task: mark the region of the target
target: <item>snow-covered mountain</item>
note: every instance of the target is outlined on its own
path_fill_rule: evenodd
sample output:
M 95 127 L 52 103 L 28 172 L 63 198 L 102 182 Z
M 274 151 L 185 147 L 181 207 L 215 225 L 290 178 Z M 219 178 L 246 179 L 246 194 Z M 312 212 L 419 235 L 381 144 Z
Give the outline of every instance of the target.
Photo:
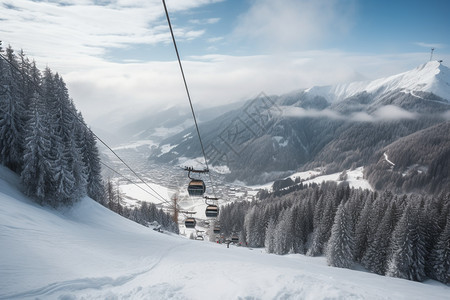
M 262 183 L 286 176 L 289 172 L 324 167 L 327 173 L 333 173 L 354 167 L 367 165 L 376 151 L 403 137 L 450 119 L 450 71 L 448 67 L 433 61 L 422 65 L 415 69 L 401 74 L 368 82 L 358 82 L 325 87 L 315 87 L 278 96 L 269 96 L 262 94 L 246 103 L 240 108 L 229 112 L 213 120 L 200 124 L 200 131 L 212 165 L 226 165 L 230 171 L 227 178 L 232 181 L 237 179 L 252 184 Z M 201 150 L 197 140 L 192 138 L 197 133 L 191 128 L 160 142 L 161 147 L 150 156 L 151 161 L 179 164 L 181 158 L 195 158 L 201 156 Z
M 400 91 L 405 93 L 418 92 L 422 92 L 431 93 L 450 102 L 450 69 L 439 62 L 435 61 L 430 61 L 412 70 L 385 78 L 378 79 L 373 81 L 368 81 L 356 82 L 331 86 L 319 87 L 315 87 L 305 90 L 305 92 L 312 95 L 324 97 L 328 102 L 337 102 L 357 95 L 362 93 L 366 93 L 376 95 L 385 94 L 394 91 Z
M 309 257 L 301 255 L 290 255 L 282 256 L 266 254 L 262 249 L 253 249 L 196 241 L 168 234 L 161 234 L 117 215 L 86 197 L 72 207 L 59 211 L 37 205 L 20 192 L 20 183 L 16 174 L 0 166 L 0 299 L 448 299 L 450 287 L 432 280 L 421 283 L 376 275 L 368 272 L 328 267 L 323 257 Z

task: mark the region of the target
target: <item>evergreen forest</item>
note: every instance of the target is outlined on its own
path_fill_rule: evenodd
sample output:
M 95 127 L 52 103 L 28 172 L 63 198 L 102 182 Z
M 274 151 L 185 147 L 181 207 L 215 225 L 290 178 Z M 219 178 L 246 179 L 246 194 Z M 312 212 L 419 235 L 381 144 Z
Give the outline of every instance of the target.
M 166 229 L 178 233 L 178 226 L 171 220 L 170 215 L 155 207 L 145 204 L 138 208 L 130 209 L 121 205 L 116 191 L 111 189 L 111 181 L 103 182 L 101 163 L 95 135 L 86 124 L 81 113 L 76 108 L 62 77 L 47 67 L 42 71 L 38 69 L 35 61 L 30 61 L 21 49 L 17 54 L 9 45 L 5 50 L 0 44 L 0 163 L 20 176 L 25 194 L 40 204 L 54 207 L 71 206 L 84 196 L 88 196 L 114 211 L 139 223 L 146 225 L 155 221 Z
M 241 244 L 251 247 L 265 247 L 267 252 L 282 255 L 292 253 L 297 253 L 313 256 L 326 256 L 329 266 L 354 269 L 357 263 L 373 273 L 417 281 L 423 281 L 430 278 L 449 284 L 450 274 L 450 194 L 442 194 L 438 196 L 424 196 L 416 194 L 397 195 L 388 191 L 378 192 L 351 188 L 347 185 L 329 182 L 319 185 L 313 184 L 282 196 L 268 195 L 262 201 L 246 201 L 231 203 L 221 209 L 220 218 L 221 231 L 225 236 L 238 235 Z

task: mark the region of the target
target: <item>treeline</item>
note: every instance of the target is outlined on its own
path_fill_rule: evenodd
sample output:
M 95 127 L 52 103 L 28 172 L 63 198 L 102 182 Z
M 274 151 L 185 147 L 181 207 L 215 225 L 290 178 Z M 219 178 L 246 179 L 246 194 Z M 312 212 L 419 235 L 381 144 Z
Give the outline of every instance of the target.
M 162 229 L 178 234 L 179 234 L 179 230 L 178 223 L 174 221 L 171 215 L 165 212 L 160 208 L 158 209 L 156 205 L 153 203 L 142 202 L 141 206 L 133 208 L 130 208 L 122 204 L 123 201 L 119 187 L 114 185 L 111 180 L 107 180 L 105 188 L 106 193 L 105 194 L 104 200 L 101 204 L 120 215 L 144 226 L 155 225 L 153 226 L 161 225 Z
M 330 266 L 352 268 L 357 262 L 370 271 L 378 274 L 419 281 L 431 278 L 448 284 L 450 276 L 450 194 L 443 194 L 433 197 L 426 197 L 412 194 L 399 196 L 387 191 L 382 193 L 358 189 L 352 189 L 347 186 L 334 183 L 324 183 L 319 186 L 311 187 L 280 197 L 269 197 L 265 200 L 259 201 L 233 203 L 221 208 L 220 223 L 222 232 L 226 235 L 238 234 L 241 243 L 253 247 L 265 247 L 267 252 L 277 254 L 298 253 L 313 256 L 325 255 Z
M 69 96 L 67 88 L 61 76 L 52 72 L 48 66 L 42 73 L 36 66 L 34 61 L 30 62 L 22 50 L 17 55 L 11 47 L 4 49 L 0 45 L 0 163 L 9 168 L 20 175 L 26 194 L 41 204 L 46 204 L 56 207 L 60 205 L 69 205 L 86 195 L 97 200 L 101 199 L 104 193 L 102 182 L 100 160 L 98 151 L 93 133 L 87 127 L 80 112 L 76 108 Z

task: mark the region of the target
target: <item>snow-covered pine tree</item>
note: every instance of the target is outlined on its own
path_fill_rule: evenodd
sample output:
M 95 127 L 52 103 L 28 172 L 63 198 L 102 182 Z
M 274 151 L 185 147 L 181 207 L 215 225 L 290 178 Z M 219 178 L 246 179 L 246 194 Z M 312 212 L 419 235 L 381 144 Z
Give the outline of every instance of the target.
M 293 235 L 292 230 L 292 212 L 291 208 L 286 208 L 280 213 L 280 217 L 278 218 L 278 222 L 275 227 L 273 240 L 274 242 L 274 253 L 281 255 L 287 254 L 292 248 L 293 243 L 292 242 Z
M 328 242 L 326 254 L 328 264 L 332 266 L 344 268 L 351 268 L 353 264 L 355 247 L 354 238 L 354 233 L 352 229 L 352 223 L 351 216 L 348 211 L 346 203 L 342 201 L 338 208 L 333 226 L 331 230 L 331 236 Z
M 101 168 L 100 157 L 99 153 L 93 133 L 89 130 L 86 129 L 87 127 L 82 118 L 81 114 L 78 114 L 78 118 L 81 123 L 79 126 L 80 134 L 83 136 L 80 138 L 81 142 L 80 146 L 83 148 L 81 148 L 82 158 L 83 162 L 86 167 L 87 179 L 87 195 L 93 199 L 99 202 L 104 202 L 104 189 L 102 181 Z
M 71 144 L 73 137 L 73 119 L 70 115 L 69 108 L 69 101 L 67 91 L 60 78 L 58 74 L 53 75 L 50 69 L 46 67 L 43 77 L 43 89 L 47 107 L 48 116 L 51 132 L 51 146 L 50 157 L 52 158 L 53 184 L 54 189 L 50 204 L 55 207 L 61 204 L 70 205 L 73 201 L 77 200 L 76 195 L 76 181 L 73 172 L 73 156 Z
M 373 238 L 371 243 L 369 244 L 365 253 L 361 260 L 361 264 L 365 267 L 370 271 L 381 275 L 385 274 L 386 270 L 387 261 L 391 235 L 394 229 L 396 224 L 395 213 L 395 201 L 392 201 L 388 207 Z
M 21 173 L 21 179 L 26 189 L 26 194 L 37 199 L 38 203 L 43 204 L 45 199 L 52 193 L 51 180 L 51 161 L 48 155 L 50 151 L 51 144 L 49 134 L 49 127 L 46 121 L 46 115 L 44 111 L 44 105 L 38 93 L 35 93 L 35 97 L 32 98 L 30 114 L 26 127 L 25 134 L 25 144 L 23 165 L 23 169 Z
M 273 219 L 271 218 L 268 223 L 266 230 L 265 239 L 264 245 L 267 253 L 274 253 L 275 250 L 274 239 L 276 225 Z
M 368 244 L 368 237 L 370 221 L 370 216 L 373 202 L 374 198 L 370 194 L 365 197 L 364 204 L 363 208 L 360 214 L 355 230 L 355 261 L 359 262 L 363 256 L 367 248 Z
M 417 281 L 422 281 L 426 278 L 425 271 L 425 262 L 427 253 L 425 239 L 421 234 L 420 223 L 418 216 L 420 212 L 420 204 L 410 199 L 409 203 L 406 208 L 392 235 L 392 242 L 390 248 L 392 252 L 389 260 L 386 275 L 396 277 Z
M 72 123 L 73 129 L 72 142 L 68 144 L 71 146 L 70 152 L 72 153 L 72 171 L 74 176 L 75 182 L 75 192 L 74 196 L 75 200 L 81 198 L 87 194 L 88 179 L 88 166 L 84 160 L 83 151 L 84 146 L 86 142 L 85 128 L 75 117 L 77 114 L 76 110 L 72 102 L 71 109 L 73 113 L 74 118 L 73 125 Z
M 435 278 L 434 274 L 432 258 L 431 254 L 433 250 L 438 242 L 440 236 L 444 230 L 448 216 L 450 207 L 450 203 L 449 199 L 446 199 L 444 194 L 442 194 L 437 197 L 429 198 L 425 204 L 425 208 L 426 214 L 423 220 L 427 223 L 428 229 L 427 229 L 429 238 L 427 242 L 428 255 L 426 265 L 426 272 L 427 276 L 431 278 Z M 447 196 L 450 197 L 450 194 Z
M 447 217 L 446 226 L 438 238 L 438 239 L 431 251 L 429 260 L 430 268 L 429 276 L 432 278 L 437 280 L 446 284 L 450 284 L 450 215 L 448 210 L 446 211 L 448 212 Z
M 255 204 L 246 215 L 244 223 L 245 230 L 247 234 L 247 241 L 249 246 L 254 247 L 264 247 L 265 229 L 265 225 L 262 216 L 263 215 L 260 209 Z
M 20 88 L 23 99 L 25 109 L 29 109 L 28 108 L 31 102 L 33 96 L 36 91 L 36 87 L 34 85 L 32 80 L 30 80 L 32 77 L 32 65 L 22 49 L 21 49 L 18 55 L 19 56 L 18 61 L 20 73 L 21 73 Z
M 324 196 L 323 205 L 324 205 L 323 212 L 318 225 L 314 225 L 313 238 L 311 246 L 307 251 L 307 255 L 312 256 L 317 256 L 323 254 L 326 247 L 326 244 L 331 234 L 331 229 L 333 225 L 334 221 L 335 210 L 334 205 L 334 196 L 331 191 L 327 191 Z M 318 224 L 315 221 L 314 224 Z
M 113 211 L 116 211 L 116 201 L 115 203 L 116 195 L 116 191 L 114 187 L 114 185 L 111 179 L 109 177 L 106 181 L 105 187 L 106 191 L 105 192 L 105 196 L 108 208 Z
M 311 221 L 312 224 L 312 214 L 310 217 L 307 212 L 308 207 L 304 200 L 302 203 L 295 205 L 291 208 L 292 210 L 292 245 L 294 253 L 298 253 L 305 254 L 306 243 L 308 234 L 308 223 Z
M 6 50 L 6 61 L 1 58 L 1 68 L 0 83 L 1 87 L 0 94 L 0 163 L 16 172 L 21 172 L 23 153 L 23 137 L 26 115 L 23 93 L 20 88 L 20 83 L 22 79 L 20 72 L 20 68 L 13 50 L 10 45 Z

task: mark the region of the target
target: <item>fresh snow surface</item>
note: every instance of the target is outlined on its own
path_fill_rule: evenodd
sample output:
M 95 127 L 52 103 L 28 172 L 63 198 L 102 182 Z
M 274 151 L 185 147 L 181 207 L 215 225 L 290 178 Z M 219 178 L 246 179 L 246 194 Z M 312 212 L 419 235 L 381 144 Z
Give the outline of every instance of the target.
M 151 140 L 140 140 L 132 143 L 129 143 L 115 147 L 112 149 L 116 151 L 118 150 L 133 149 L 135 149 L 145 146 L 149 148 L 149 150 L 152 146 L 156 146 L 158 144 Z
M 363 167 L 360 167 L 353 170 L 347 170 L 347 181 L 350 187 L 357 189 L 359 188 L 373 190 L 368 181 L 363 178 Z M 339 178 L 342 172 L 338 173 L 327 175 L 322 175 L 306 181 L 303 183 L 315 183 L 319 184 L 325 181 L 334 181 L 340 183 Z
M 165 144 L 165 145 L 160 146 L 161 153 L 158 155 L 160 156 L 164 154 L 169 152 L 178 145 Z
M 330 102 L 339 101 L 363 92 L 374 93 L 385 93 L 390 91 L 399 90 L 406 92 L 419 91 L 430 92 L 450 102 L 450 69 L 436 61 L 431 61 L 412 70 L 392 76 L 371 81 L 354 82 L 347 84 L 341 84 L 333 86 L 329 86 L 313 87 L 304 91 L 313 95 L 322 96 Z
M 0 166 L 0 299 L 251 299 L 449 299 L 450 287 L 432 280 L 421 283 L 376 275 L 367 272 L 328 267 L 323 257 L 315 258 L 299 255 L 279 256 L 265 253 L 263 249 L 252 249 L 192 240 L 169 234 L 161 234 L 117 215 L 86 197 L 72 207 L 58 211 L 35 204 L 21 193 L 18 176 Z
M 120 189 L 124 196 L 129 198 L 126 202 L 131 206 L 136 206 L 139 201 L 148 202 L 158 204 L 166 204 L 161 199 L 162 196 L 165 199 L 169 199 L 174 193 L 174 191 L 160 185 L 152 183 L 148 183 L 144 184 L 136 183 L 138 184 L 121 184 Z M 130 199 L 134 199 L 135 202 L 130 203 Z M 153 190 L 148 189 L 149 185 Z
M 303 184 L 307 184 L 314 183 L 321 184 L 322 182 L 333 181 L 340 183 L 339 176 L 342 172 L 326 175 L 320 175 L 322 171 L 316 170 L 309 170 L 311 171 L 298 172 L 291 175 L 290 178 L 295 181 L 297 177 L 301 178 Z M 359 167 L 352 170 L 347 170 L 347 181 L 350 187 L 357 189 L 359 188 L 373 190 L 369 183 L 363 176 L 363 167 Z M 272 192 L 272 187 L 274 182 L 270 182 L 262 185 L 249 186 L 254 189 L 265 189 Z

